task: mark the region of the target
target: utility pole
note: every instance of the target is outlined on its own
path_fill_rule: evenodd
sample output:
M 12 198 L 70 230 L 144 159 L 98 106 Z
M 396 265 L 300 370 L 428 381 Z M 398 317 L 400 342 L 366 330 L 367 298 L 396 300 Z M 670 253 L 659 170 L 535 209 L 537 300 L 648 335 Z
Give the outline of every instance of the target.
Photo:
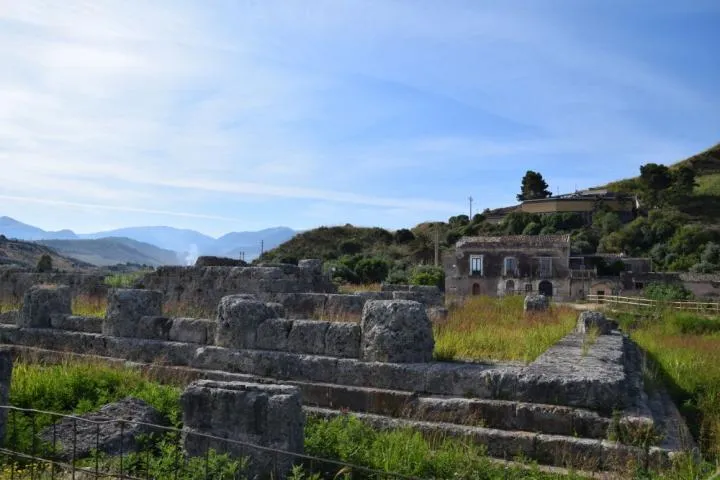
M 472 209 L 473 197 L 471 196 L 468 197 L 469 203 L 469 219 L 472 220 Z
M 434 259 L 434 263 L 435 267 L 439 267 L 439 226 L 436 222 L 435 228 L 435 232 Z
M 261 250 L 260 255 L 262 256 L 264 252 L 264 240 L 261 240 Z

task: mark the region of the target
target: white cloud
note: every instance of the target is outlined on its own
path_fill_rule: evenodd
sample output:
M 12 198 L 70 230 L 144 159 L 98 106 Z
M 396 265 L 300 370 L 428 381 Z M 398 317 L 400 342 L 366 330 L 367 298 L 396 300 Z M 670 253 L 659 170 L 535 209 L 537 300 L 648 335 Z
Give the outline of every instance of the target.
M 709 129 L 704 113 L 714 104 L 705 94 L 627 53 L 592 46 L 563 25 L 563 19 L 540 9 L 485 2 L 294 1 L 190 3 L 94 0 L 58 2 L 25 1 L 3 4 L 0 17 L 5 26 L 0 35 L 0 159 L 6 180 L 0 192 L 17 199 L 42 197 L 58 206 L 80 204 L 91 207 L 183 215 L 202 199 L 205 219 L 235 218 L 223 214 L 222 197 L 238 201 L 270 198 L 354 205 L 353 210 L 321 208 L 330 215 L 376 215 L 381 209 L 385 218 L 455 213 L 466 189 L 469 171 L 511 171 L 545 157 L 607 154 L 609 164 L 618 167 L 652 153 L 679 158 L 696 148 L 691 140 L 668 138 L 628 113 L 655 101 L 682 115 L 691 113 Z M 489 120 L 486 132 L 413 129 L 415 116 L 415 100 L 429 103 L 427 115 L 451 105 L 472 121 L 482 112 L 516 126 L 517 132 L 498 134 Z M 494 192 L 508 189 L 499 179 L 478 178 L 479 190 L 488 191 L 485 201 L 500 201 Z M 436 177 L 451 171 L 458 179 L 437 186 Z M 408 132 L 392 133 L 393 126 L 408 126 Z M 570 172 L 567 179 L 586 175 Z

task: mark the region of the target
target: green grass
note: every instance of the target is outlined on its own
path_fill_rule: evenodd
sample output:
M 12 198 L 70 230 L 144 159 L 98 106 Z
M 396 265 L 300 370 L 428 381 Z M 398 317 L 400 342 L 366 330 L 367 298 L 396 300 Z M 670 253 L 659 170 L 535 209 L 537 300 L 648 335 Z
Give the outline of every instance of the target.
M 664 311 L 648 311 L 635 314 L 625 314 L 620 317 L 621 323 L 631 332 L 631 336 L 649 355 L 658 369 L 655 380 L 663 380 L 688 422 L 706 458 L 712 461 L 720 461 L 720 319 L 682 312 Z
M 22 408 L 30 408 L 61 413 L 83 413 L 95 410 L 104 405 L 131 396 L 144 400 L 156 408 L 174 425 L 179 425 L 181 413 L 179 404 L 180 386 L 164 385 L 155 382 L 147 375 L 135 369 L 114 367 L 90 362 L 76 362 L 50 365 L 16 362 L 13 368 L 10 396 L 10 405 Z
M 720 173 L 710 174 L 701 176 L 696 178 L 697 185 L 694 192 L 695 194 L 704 195 L 720 196 Z
M 500 466 L 489 458 L 482 447 L 457 439 L 441 438 L 431 441 L 423 437 L 419 432 L 408 429 L 378 431 L 352 416 L 343 416 L 328 420 L 308 417 L 305 429 L 305 451 L 310 455 L 337 460 L 377 470 L 424 478 L 493 479 L 531 479 L 580 478 L 573 474 L 567 476 L 541 472 L 535 464 L 529 464 L 529 468 Z
M 523 296 L 512 296 L 497 298 L 479 296 L 469 298 L 463 305 L 452 309 L 446 322 L 435 326 L 435 355 L 437 359 L 508 360 L 515 360 L 529 363 L 568 333 L 575 327 L 577 312 L 570 308 L 553 306 L 548 312 L 527 314 L 523 313 Z

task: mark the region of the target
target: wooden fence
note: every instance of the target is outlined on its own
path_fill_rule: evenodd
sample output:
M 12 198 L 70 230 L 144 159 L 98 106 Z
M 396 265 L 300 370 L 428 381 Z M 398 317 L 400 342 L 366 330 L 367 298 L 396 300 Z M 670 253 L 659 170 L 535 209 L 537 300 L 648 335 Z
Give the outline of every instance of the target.
M 691 311 L 720 314 L 720 303 L 716 302 L 682 301 L 661 301 L 638 297 L 627 297 L 616 295 L 587 295 L 586 298 L 590 302 L 615 306 L 627 306 L 653 308 L 654 307 L 662 307 L 671 308 L 676 310 Z

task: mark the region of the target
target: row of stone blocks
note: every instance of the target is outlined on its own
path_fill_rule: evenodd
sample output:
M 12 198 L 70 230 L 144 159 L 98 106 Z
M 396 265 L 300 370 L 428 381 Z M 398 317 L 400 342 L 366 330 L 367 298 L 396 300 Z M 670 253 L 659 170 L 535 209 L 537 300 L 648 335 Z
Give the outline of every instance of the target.
M 368 361 L 405 363 L 426 362 L 432 359 L 434 344 L 431 324 L 424 305 L 410 300 L 386 301 L 369 301 L 364 304 L 361 324 L 323 321 L 285 319 L 282 304 L 260 302 L 253 295 L 243 294 L 223 297 L 217 309 L 217 321 L 196 319 L 162 317 L 163 294 L 150 290 L 116 289 L 109 292 L 106 316 L 101 322 L 101 333 L 108 336 L 138 338 L 214 345 L 234 349 L 254 349 L 283 351 L 348 358 L 361 358 Z M 16 324 L 23 328 L 55 328 L 96 333 L 100 320 L 72 316 L 70 291 L 65 287 L 35 286 L 26 293 L 22 310 Z

